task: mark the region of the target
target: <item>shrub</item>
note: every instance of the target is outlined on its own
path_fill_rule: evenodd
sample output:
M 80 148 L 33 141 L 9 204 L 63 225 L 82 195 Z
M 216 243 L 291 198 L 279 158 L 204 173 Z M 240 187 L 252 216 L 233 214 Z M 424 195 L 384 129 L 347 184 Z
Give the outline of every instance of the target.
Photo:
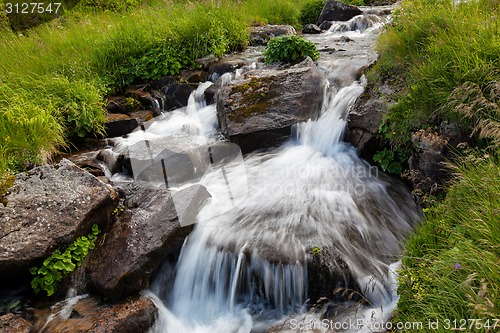
M 308 56 L 317 61 L 320 55 L 314 43 L 312 42 L 296 36 L 285 36 L 283 37 L 276 37 L 271 39 L 263 52 L 266 63 L 282 62 L 283 63 L 297 63 L 303 60 Z
M 326 2 L 325 0 L 313 0 L 304 4 L 301 10 L 300 17 L 299 19 L 302 25 L 311 24 L 316 24 L 319 16 Z

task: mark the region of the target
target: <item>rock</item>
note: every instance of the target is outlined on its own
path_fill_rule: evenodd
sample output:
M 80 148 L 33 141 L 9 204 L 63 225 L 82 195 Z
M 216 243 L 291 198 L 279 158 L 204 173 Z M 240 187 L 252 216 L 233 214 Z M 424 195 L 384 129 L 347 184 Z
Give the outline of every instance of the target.
M 125 135 L 130 133 L 140 125 L 136 119 L 124 114 L 108 114 L 106 115 L 107 121 L 105 125 L 105 131 L 108 138 L 117 137 Z
M 302 31 L 302 33 L 307 34 L 318 34 L 322 32 L 322 29 L 316 25 L 314 24 L 309 24 L 305 25 Z
M 135 118 L 138 122 L 140 124 L 147 122 L 154 118 L 154 114 L 152 111 L 148 110 L 139 110 L 141 111 L 129 112 L 128 114 L 130 117 Z
M 116 222 L 106 236 L 104 243 L 100 245 L 92 252 L 87 269 L 90 287 L 95 291 L 113 300 L 119 299 L 136 293 L 148 287 L 153 274 L 163 260 L 168 256 L 179 252 L 185 238 L 192 230 L 191 226 L 181 228 L 176 208 L 181 209 L 190 203 L 192 198 L 199 195 L 188 190 L 182 194 L 176 193 L 174 199 L 168 190 L 142 188 L 134 184 L 126 188 L 125 211 L 118 215 Z
M 380 124 L 384 115 L 388 112 L 388 103 L 383 99 L 378 91 L 374 91 L 374 85 L 370 83 L 361 96 L 358 98 L 349 112 L 348 121 L 348 128 L 345 134 L 344 140 L 350 143 L 357 148 L 361 157 L 368 158 L 372 157 L 380 147 L 380 141 L 377 136 Z
M 320 26 L 325 21 L 347 21 L 354 17 L 363 13 L 360 9 L 354 6 L 341 3 L 341 2 L 330 0 L 328 0 L 322 10 L 320 14 L 316 25 Z
M 290 25 L 265 25 L 267 26 L 252 27 L 250 31 L 250 39 L 249 43 L 251 46 L 264 45 L 268 43 L 271 38 L 279 36 L 288 35 L 296 35 L 296 30 Z
M 124 114 L 130 111 L 134 111 L 130 104 L 125 96 L 113 96 L 108 99 L 108 103 L 106 107 L 106 110 L 110 113 L 120 113 Z
M 182 70 L 180 74 L 180 80 L 181 82 L 194 83 L 201 83 L 206 81 L 207 74 L 205 71 L 201 70 Z
M 191 93 L 194 89 L 190 84 L 182 83 L 180 84 L 173 84 L 168 86 L 164 88 L 165 99 L 164 104 L 164 110 L 167 111 L 173 110 L 182 107 L 187 106 L 189 97 Z
M 103 167 L 99 162 L 97 158 L 99 151 L 93 151 L 87 152 L 77 152 L 73 154 L 67 156 L 66 158 L 75 164 L 79 167 L 87 171 L 93 175 L 97 177 L 104 176 L 104 172 Z
M 204 96 L 207 103 L 207 105 L 209 105 L 215 103 L 215 97 L 218 91 L 218 87 L 215 85 L 211 85 L 211 86 L 207 88 L 204 92 Z
M 220 60 L 212 54 L 195 60 L 195 64 L 201 66 L 203 70 L 208 70 L 208 68 L 213 64 Z
M 144 107 L 149 109 L 153 112 L 155 116 L 159 116 L 161 113 L 161 105 L 159 105 L 158 99 L 153 96 L 150 92 L 144 90 L 144 87 L 136 89 L 138 87 L 133 87 L 127 90 L 127 94 L 131 96 L 140 102 Z M 167 76 L 165 79 L 167 82 L 171 82 L 172 78 Z
M 2 226 L 0 230 L 0 280 L 3 284 L 20 281 L 24 277 L 29 277 L 29 268 L 40 265 L 43 260 L 52 254 L 54 250 L 68 246 L 78 237 L 88 234 L 95 223 L 102 229 L 106 229 L 111 221 L 111 216 L 118 203 L 118 196 L 114 190 L 100 181 L 89 173 L 81 169 L 67 159 L 63 159 L 58 165 L 45 165 L 17 175 L 14 185 L 5 198 L 7 202 L 6 206 L 0 205 L 0 219 Z
M 278 69 L 272 68 L 250 71 L 245 74 L 243 79 L 233 81 L 222 90 L 217 106 L 219 125 L 222 132 L 230 141 L 239 145 L 244 154 L 258 149 L 267 148 L 278 145 L 290 136 L 292 125 L 310 119 L 316 119 L 319 114 L 322 102 L 322 94 L 324 83 L 324 78 L 310 59 L 286 69 Z
M 324 31 L 325 31 L 329 30 L 332 25 L 333 25 L 333 21 L 323 21 L 319 26 L 320 29 Z
M 0 332 L 5 333 L 30 333 L 32 329 L 31 324 L 20 316 L 10 313 L 0 316 Z
M 214 82 L 225 73 L 231 73 L 236 71 L 236 69 L 240 68 L 246 65 L 244 61 L 236 60 L 223 60 L 225 61 L 218 62 L 211 65 L 209 71 L 208 75 L 208 79 L 213 82 Z
M 445 168 L 443 164 L 447 158 L 447 151 L 448 141 L 439 134 L 424 130 L 420 130 L 412 135 L 412 141 L 415 148 L 415 153 L 409 158 L 409 170 L 403 175 L 413 183 L 414 194 L 420 197 L 427 195 L 437 195 L 442 193 L 442 184 L 450 178 L 450 171 Z
M 325 297 L 333 301 L 345 301 L 349 300 L 356 301 L 360 301 L 362 293 L 361 289 L 353 277 L 348 266 L 342 259 L 337 257 L 332 261 L 332 255 L 326 249 L 322 249 L 320 253 L 311 255 L 310 259 L 307 261 L 308 283 L 308 296 L 311 303 L 315 303 L 320 299 Z M 342 293 L 348 289 L 349 293 Z
M 75 304 L 71 306 L 71 311 L 64 311 L 57 315 L 47 324 L 45 316 L 41 316 L 38 321 L 36 331 L 42 333 L 64 333 L 68 332 L 77 333 L 146 333 L 153 325 L 157 315 L 158 311 L 153 302 L 148 298 L 142 296 L 132 298 L 118 304 L 103 304 L 94 298 L 85 298 L 78 300 Z M 61 305 L 56 305 L 54 311 L 61 311 Z
M 339 42 L 342 43 L 353 42 L 354 40 L 346 36 L 342 36 L 339 38 Z

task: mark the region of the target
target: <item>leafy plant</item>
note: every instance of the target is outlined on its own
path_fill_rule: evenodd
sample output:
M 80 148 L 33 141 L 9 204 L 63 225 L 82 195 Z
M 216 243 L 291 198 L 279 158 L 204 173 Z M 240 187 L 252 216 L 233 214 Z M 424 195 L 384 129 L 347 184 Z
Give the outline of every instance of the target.
M 315 246 L 313 247 L 312 247 L 310 251 L 312 256 L 316 256 L 320 254 L 321 253 L 321 249 L 316 246 Z
M 402 171 L 402 163 L 401 158 L 392 151 L 386 148 L 380 151 L 373 156 L 373 160 L 378 163 L 384 172 L 386 171 L 390 173 L 399 175 Z
M 300 37 L 292 35 L 292 36 L 275 37 L 270 40 L 263 52 L 266 64 L 278 62 L 287 63 L 297 63 L 303 60 L 308 56 L 313 60 L 317 60 L 320 56 L 315 44 Z
M 46 292 L 48 297 L 49 296 L 53 295 L 62 280 L 78 266 L 79 266 L 88 253 L 89 250 L 95 248 L 95 241 L 100 231 L 97 225 L 94 224 L 90 233 L 86 236 L 79 237 L 63 252 L 57 250 L 49 257 L 45 260 L 40 268 L 34 267 L 30 268 L 30 273 L 35 276 L 31 283 L 33 290 L 37 293 L 41 292 L 42 290 Z

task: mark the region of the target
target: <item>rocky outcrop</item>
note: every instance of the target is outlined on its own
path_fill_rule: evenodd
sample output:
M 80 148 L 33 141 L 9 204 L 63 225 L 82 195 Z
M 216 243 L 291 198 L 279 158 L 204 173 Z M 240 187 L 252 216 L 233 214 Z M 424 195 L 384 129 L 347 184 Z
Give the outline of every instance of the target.
M 348 128 L 345 134 L 344 140 L 350 143 L 357 148 L 361 157 L 368 158 L 372 157 L 380 147 L 380 141 L 377 136 L 380 124 L 384 115 L 388 112 L 389 102 L 382 96 L 382 92 L 387 93 L 393 92 L 388 87 L 384 87 L 375 88 L 371 82 L 365 90 L 362 95 L 358 98 L 353 106 L 349 111 L 348 120 Z
M 118 113 L 110 113 L 106 115 L 107 120 L 105 124 L 105 128 L 106 136 L 110 138 L 122 136 L 130 133 L 139 126 L 138 120 L 127 115 Z
M 309 58 L 303 62 L 285 69 L 280 69 L 273 67 L 260 70 L 250 71 L 244 74 L 244 79 L 233 81 L 222 90 L 218 103 L 217 108 L 220 129 L 230 141 L 239 145 L 243 153 L 247 153 L 259 149 L 277 146 L 290 136 L 292 124 L 312 119 L 316 119 L 319 114 L 322 102 L 322 94 L 324 83 L 324 78 Z
M 192 226 L 181 227 L 178 216 L 178 211 L 185 211 L 187 206 L 195 197 L 199 199 L 199 193 L 192 193 L 188 190 L 184 193 L 176 193 L 175 201 L 169 191 L 160 189 L 146 189 L 131 184 L 125 191 L 126 197 L 122 213 L 118 215 L 116 222 L 106 236 L 104 242 L 92 252 L 87 269 L 90 287 L 95 291 L 113 300 L 117 300 L 136 293 L 148 287 L 153 274 L 160 264 L 168 256 L 179 252 L 186 236 L 192 231 Z M 194 209 L 201 207 L 201 203 L 196 207 L 191 207 L 191 213 L 198 213 Z
M 328 0 L 322 10 L 318 18 L 317 25 L 320 26 L 325 21 L 347 21 L 354 17 L 363 13 L 360 9 L 354 6 L 345 4 L 341 2 L 330 0 Z
M 292 26 L 288 25 L 265 25 L 267 26 L 252 27 L 250 31 L 250 38 L 249 42 L 250 46 L 265 45 L 268 43 L 271 38 L 279 36 L 288 35 L 296 35 L 296 30 Z
M 21 316 L 10 313 L 0 316 L 0 332 L 5 333 L 30 333 L 32 330 L 32 325 L 26 320 L 21 317 Z
M 153 324 L 156 318 L 158 310 L 150 299 L 145 297 L 136 297 L 117 304 L 103 304 L 94 298 L 84 298 L 79 300 L 66 311 L 62 311 L 46 324 L 46 316 L 41 316 L 38 321 L 36 332 L 45 333 L 64 333 L 68 332 L 77 333 L 146 333 Z M 56 305 L 54 311 L 62 310 Z
M 2 283 L 20 281 L 24 277 L 29 275 L 29 268 L 37 266 L 56 249 L 66 247 L 78 237 L 89 233 L 93 224 L 99 225 L 101 229 L 106 229 L 110 223 L 112 213 L 118 202 L 118 196 L 114 190 L 100 181 L 88 172 L 81 169 L 68 160 L 64 159 L 58 164 L 51 166 L 42 166 L 17 175 L 14 185 L 5 198 L 7 202 L 6 206 L 0 205 L 0 219 L 2 227 L 0 231 L 0 279 Z
M 322 29 L 316 25 L 314 24 L 308 24 L 303 27 L 302 33 L 307 34 L 318 34 L 322 32 Z
M 404 176 L 412 182 L 414 188 L 413 192 L 418 198 L 426 195 L 439 195 L 442 191 L 442 184 L 450 178 L 450 170 L 447 170 L 443 164 L 447 160 L 448 144 L 448 140 L 439 134 L 424 130 L 420 130 L 412 135 L 412 142 L 415 148 L 414 152 L 408 161 L 409 165 L 409 169 Z

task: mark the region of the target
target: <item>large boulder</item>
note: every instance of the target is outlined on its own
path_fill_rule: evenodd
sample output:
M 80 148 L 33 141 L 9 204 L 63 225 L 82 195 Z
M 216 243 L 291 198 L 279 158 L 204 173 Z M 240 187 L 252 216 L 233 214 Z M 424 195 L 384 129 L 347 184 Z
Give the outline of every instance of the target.
M 77 300 L 70 309 L 66 308 L 63 310 L 60 306 L 56 305 L 53 310 L 58 312 L 47 324 L 46 316 L 40 316 L 37 323 L 37 328 L 36 332 L 45 333 L 64 333 L 68 332 L 77 333 L 85 333 L 89 332 L 96 333 L 146 333 L 152 326 L 156 318 L 158 310 L 154 304 L 149 298 L 143 297 L 135 297 L 117 304 L 102 304 L 97 299 L 91 298 L 85 298 Z
M 0 205 L 0 280 L 4 286 L 8 282 L 18 282 L 29 275 L 29 268 L 37 266 L 55 250 L 69 245 L 78 237 L 89 233 L 93 224 L 99 225 L 101 229 L 107 228 L 112 218 L 112 213 L 118 203 L 118 196 L 112 188 L 64 158 L 59 164 L 51 166 L 42 166 L 17 175 L 14 185 L 6 197 L 6 205 Z
M 208 198 L 209 192 L 198 189 L 188 189 L 181 193 L 176 193 L 174 198 L 169 191 L 162 189 L 148 189 L 132 184 L 126 190 L 125 209 L 118 217 L 116 222 L 106 236 L 104 243 L 99 245 L 92 253 L 87 268 L 89 283 L 93 290 L 113 300 L 117 300 L 136 293 L 148 287 L 153 274 L 164 259 L 179 252 L 186 237 L 192 230 L 192 226 L 182 227 L 178 217 L 178 212 L 188 210 L 196 215 L 195 209 L 202 206 L 204 199 Z M 195 208 L 188 205 L 194 201 L 198 203 Z
M 297 30 L 290 25 L 268 25 L 264 26 L 252 27 L 250 31 L 250 39 L 249 43 L 251 46 L 266 45 L 271 38 L 280 36 L 295 35 Z
M 245 74 L 243 79 L 233 81 L 222 90 L 218 101 L 217 110 L 220 129 L 230 141 L 239 145 L 244 154 L 259 149 L 277 146 L 290 136 L 292 125 L 311 119 L 316 119 L 320 113 L 323 95 L 324 77 L 316 68 L 313 62 L 309 58 L 303 62 L 285 69 L 271 68 L 250 71 Z
M 318 18 L 317 25 L 320 26 L 325 21 L 347 21 L 354 17 L 363 13 L 360 9 L 354 6 L 345 4 L 341 2 L 330 0 L 328 0 L 322 10 Z

